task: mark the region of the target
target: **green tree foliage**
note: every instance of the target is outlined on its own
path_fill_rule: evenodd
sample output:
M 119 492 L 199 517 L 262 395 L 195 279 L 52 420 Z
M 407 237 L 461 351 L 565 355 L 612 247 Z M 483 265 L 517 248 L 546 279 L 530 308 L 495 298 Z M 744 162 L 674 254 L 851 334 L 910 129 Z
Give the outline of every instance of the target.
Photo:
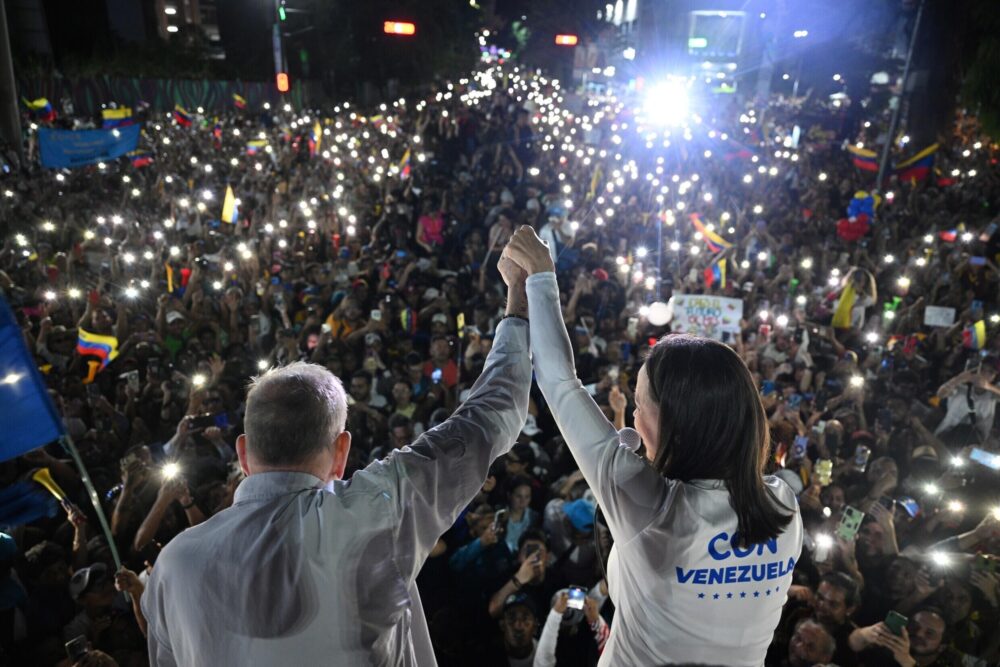
M 994 0 L 966 0 L 968 21 L 963 42 L 966 46 L 964 81 L 962 89 L 962 101 L 979 116 L 984 131 L 994 138 L 1000 138 L 1000 45 L 1000 12 Z

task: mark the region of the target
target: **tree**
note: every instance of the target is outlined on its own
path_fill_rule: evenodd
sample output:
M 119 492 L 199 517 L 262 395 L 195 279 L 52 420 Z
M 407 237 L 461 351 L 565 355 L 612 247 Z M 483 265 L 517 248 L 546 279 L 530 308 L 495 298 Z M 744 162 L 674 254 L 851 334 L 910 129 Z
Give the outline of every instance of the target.
M 967 12 L 953 11 L 967 15 L 965 35 L 960 42 L 966 45 L 964 56 L 964 81 L 961 92 L 963 101 L 970 109 L 978 114 L 983 130 L 994 138 L 1000 139 L 1000 88 L 997 84 L 1000 79 L 1000 14 L 992 0 L 966 0 Z

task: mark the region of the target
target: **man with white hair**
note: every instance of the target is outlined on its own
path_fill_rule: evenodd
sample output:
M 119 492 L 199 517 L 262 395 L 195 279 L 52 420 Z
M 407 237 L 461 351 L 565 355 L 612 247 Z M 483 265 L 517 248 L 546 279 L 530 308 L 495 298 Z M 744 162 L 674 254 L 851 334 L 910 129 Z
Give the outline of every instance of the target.
M 348 408 L 342 382 L 321 366 L 296 362 L 255 379 L 248 391 L 244 432 L 235 445 L 246 478 L 236 490 L 233 506 L 179 535 L 161 552 L 140 603 L 148 623 L 148 643 L 152 665 L 435 665 L 415 579 L 431 549 L 484 484 L 490 464 L 513 446 L 526 418 L 531 377 L 524 272 L 504 259 L 498 268 L 509 286 L 507 316 L 497 328 L 494 345 L 468 399 L 450 418 L 412 443 L 342 481 L 352 437 L 345 429 Z

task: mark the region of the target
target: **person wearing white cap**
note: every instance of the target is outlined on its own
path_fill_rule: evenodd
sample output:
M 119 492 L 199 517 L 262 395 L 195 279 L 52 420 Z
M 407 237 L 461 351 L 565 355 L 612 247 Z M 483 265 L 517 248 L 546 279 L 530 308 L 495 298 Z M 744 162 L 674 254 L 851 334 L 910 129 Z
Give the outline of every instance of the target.
M 553 259 L 532 228 L 524 226 L 515 234 L 503 253 L 529 274 L 527 278 L 532 354 L 537 381 L 562 434 L 602 510 L 614 540 L 607 567 L 608 589 L 617 610 L 599 665 L 725 664 L 750 667 L 762 665 L 778 621 L 802 546 L 802 524 L 795 495 L 785 482 L 763 474 L 769 448 L 767 419 L 756 386 L 745 363 L 731 348 L 712 340 L 682 335 L 665 337 L 653 347 L 637 378 L 634 424 L 645 448 L 644 457 L 621 443 L 621 436 L 576 377 L 571 345 L 562 316 Z

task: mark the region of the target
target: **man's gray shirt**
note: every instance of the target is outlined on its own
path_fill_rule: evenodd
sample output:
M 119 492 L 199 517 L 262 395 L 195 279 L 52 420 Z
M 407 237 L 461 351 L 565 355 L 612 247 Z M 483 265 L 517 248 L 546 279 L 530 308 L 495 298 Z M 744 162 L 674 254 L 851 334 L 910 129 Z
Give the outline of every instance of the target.
M 434 665 L 435 661 L 414 580 L 436 542 L 481 488 L 492 461 L 510 449 L 525 421 L 531 376 L 527 324 L 519 319 L 503 320 L 483 371 L 467 401 L 446 422 L 422 435 L 413 445 L 394 452 L 344 480 L 323 487 L 320 479 L 304 473 L 276 472 L 254 474 L 239 484 L 232 507 L 175 537 L 160 554 L 140 603 L 148 622 L 148 643 L 152 665 L 215 666 L 229 665 Z

